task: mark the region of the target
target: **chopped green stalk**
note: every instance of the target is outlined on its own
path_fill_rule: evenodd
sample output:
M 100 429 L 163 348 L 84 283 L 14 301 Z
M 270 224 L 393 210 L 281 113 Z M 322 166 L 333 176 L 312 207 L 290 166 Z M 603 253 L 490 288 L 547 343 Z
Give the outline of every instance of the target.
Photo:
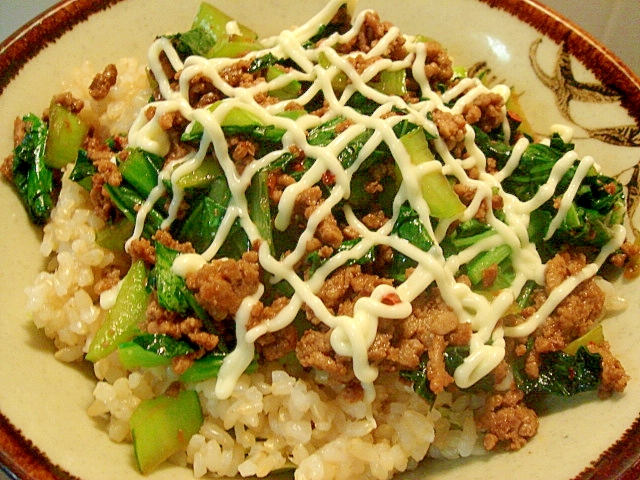
M 227 15 L 209 3 L 202 2 L 193 23 L 192 30 L 203 30 L 210 33 L 213 39 L 213 47 L 203 55 L 208 58 L 223 57 L 235 58 L 249 51 L 253 51 L 261 49 L 261 45 L 257 42 L 258 37 L 257 33 L 244 25 L 235 22 L 233 18 Z M 229 34 L 227 30 L 227 26 L 230 22 L 234 22 L 240 35 Z
M 180 380 L 184 383 L 198 383 L 218 376 L 221 367 L 226 354 L 227 353 L 213 352 L 197 360 L 180 376 Z M 247 369 L 246 373 L 253 373 L 257 367 L 257 361 L 254 359 Z
M 234 58 L 242 56 L 249 52 L 261 50 L 263 47 L 258 43 L 254 41 L 249 41 L 236 40 L 232 41 L 226 41 L 220 42 L 209 51 L 207 55 L 208 58 Z
M 267 169 L 261 169 L 253 178 L 251 184 L 247 191 L 247 198 L 250 217 L 257 227 L 261 237 L 268 243 L 271 252 L 274 253 L 274 248 L 272 232 L 272 221 L 267 183 L 268 173 Z
M 225 356 L 225 354 L 214 352 L 196 361 L 181 375 L 180 380 L 185 383 L 195 383 L 217 377 Z
M 227 30 L 227 24 L 234 21 L 234 19 L 212 5 L 206 2 L 202 2 L 192 24 L 192 28 L 208 28 L 218 39 L 222 39 L 228 37 Z M 246 40 L 257 40 L 258 36 L 256 32 L 249 28 L 237 22 L 240 33 L 239 38 Z
M 387 95 L 403 96 L 407 93 L 406 82 L 406 69 L 399 69 L 401 70 L 392 71 L 384 70 L 379 75 L 379 81 L 371 84 L 375 89 Z
M 571 355 L 575 355 L 580 347 L 586 347 L 588 344 L 593 343 L 597 345 L 601 344 L 605 341 L 602 326 L 603 325 L 599 324 L 597 326 L 582 336 L 574 340 L 567 345 L 563 350 L 564 353 Z
M 529 306 L 533 303 L 532 296 L 534 292 L 538 286 L 536 282 L 532 280 L 528 280 L 523 287 L 521 291 L 516 300 L 517 307 L 523 309 Z
M 234 126 L 263 125 L 263 122 L 255 115 L 247 109 L 238 107 L 235 107 L 230 109 L 224 118 L 221 123 L 221 127 Z M 214 111 L 223 101 L 213 103 L 211 111 Z
M 512 248 L 506 244 L 502 244 L 490 250 L 477 255 L 474 259 L 467 264 L 467 273 L 472 283 L 475 285 L 482 283 L 484 270 L 494 265 L 498 265 L 503 261 L 508 258 L 512 252 Z
M 141 473 L 148 474 L 174 454 L 181 450 L 185 449 L 191 437 L 198 432 L 203 423 L 203 414 L 197 393 L 192 390 L 181 391 L 176 397 L 165 395 L 143 401 L 133 413 L 129 421 L 136 459 Z
M 36 116 L 32 114 L 27 114 L 22 119 L 26 125 L 24 138 L 20 144 L 15 147 L 12 168 L 13 182 L 32 221 L 39 225 L 46 223 L 54 204 L 52 196 L 53 192 L 53 175 L 51 169 L 44 162 L 45 147 L 48 131 L 46 124 Z
M 164 334 L 147 334 L 149 333 L 136 336 L 131 341 L 120 344 L 118 348 L 118 352 L 121 363 L 125 368 L 130 369 L 141 367 L 146 367 L 165 366 L 170 364 L 173 357 L 186 355 L 194 351 L 192 347 L 186 343 Z
M 121 252 L 125 252 L 125 243 L 132 235 L 134 228 L 134 223 L 125 217 L 115 223 L 106 226 L 97 232 L 96 237 L 96 243 L 102 247 L 114 251 Z
M 420 178 L 420 183 L 422 194 L 430 209 L 431 216 L 442 219 L 454 217 L 464 211 L 465 207 L 453 189 L 446 176 L 439 171 L 434 171 L 425 174 Z M 417 165 L 425 162 L 436 161 L 430 149 L 423 128 L 413 130 L 400 138 L 400 140 L 409 154 L 413 163 Z
M 222 120 L 220 124 L 223 128 L 224 132 L 230 135 L 241 134 L 246 134 L 251 135 L 259 139 L 263 139 L 273 141 L 280 141 L 285 132 L 284 129 L 274 127 L 273 125 L 264 125 L 260 118 L 253 114 L 248 109 L 237 107 L 230 109 Z M 194 122 L 188 130 L 181 135 L 181 141 L 188 142 L 198 141 L 202 136 L 204 128 L 202 124 L 198 122 Z M 225 101 L 223 100 L 211 104 L 208 108 L 209 111 L 213 112 Z
M 122 281 L 114 306 L 108 311 L 104 321 L 96 333 L 90 345 L 86 358 L 91 362 L 95 362 L 115 351 L 120 343 L 130 340 L 139 332 L 139 325 L 144 322 L 149 295 L 147 288 L 147 271 L 143 260 L 137 260 L 133 264 Z
M 349 82 L 347 75 L 343 72 L 339 71 L 331 80 L 332 87 L 336 94 L 340 94 L 344 91 L 347 86 Z M 318 61 L 319 65 L 325 69 L 329 69 L 331 67 L 331 63 L 322 51 L 319 56 Z
M 164 162 L 163 158 L 140 149 L 135 149 L 130 154 L 126 160 L 120 164 L 119 169 L 124 179 L 132 186 L 144 197 L 148 197 L 153 188 L 157 186 L 159 174 Z
M 160 355 L 154 352 L 148 350 L 133 341 L 121 343 L 118 349 L 118 354 L 120 362 L 124 368 L 131 370 L 142 367 L 146 368 L 150 368 L 162 366 L 167 366 L 171 364 L 171 358 L 166 356 Z
M 301 90 L 302 86 L 300 82 L 296 80 L 292 80 L 290 83 L 278 89 L 270 91 L 269 94 L 281 100 L 285 100 L 297 98 Z M 266 79 L 269 82 L 285 74 L 285 72 L 276 66 L 271 66 L 267 68 Z
M 211 186 L 216 179 L 222 177 L 224 178 L 224 172 L 216 159 L 212 157 L 206 157 L 198 168 L 188 174 L 181 177 L 176 182 L 178 186 L 183 189 L 194 188 L 205 188 Z
M 70 163 L 75 162 L 78 154 L 78 150 L 82 147 L 83 142 L 88 133 L 88 126 L 75 114 L 66 109 L 65 107 L 52 101 L 49 110 L 49 134 L 47 140 L 45 152 L 45 162 L 50 168 L 60 169 Z
M 301 117 L 307 114 L 306 110 L 302 109 L 298 109 L 300 110 L 292 110 L 280 112 L 276 114 L 276 116 L 290 119 L 295 121 L 296 120 Z

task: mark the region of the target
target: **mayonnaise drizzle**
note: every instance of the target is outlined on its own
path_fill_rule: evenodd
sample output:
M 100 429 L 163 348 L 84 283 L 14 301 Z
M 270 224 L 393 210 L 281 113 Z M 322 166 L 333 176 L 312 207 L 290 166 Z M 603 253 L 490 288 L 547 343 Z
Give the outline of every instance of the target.
M 180 254 L 172 268 L 183 277 L 214 258 L 238 218 L 252 242 L 262 238 L 249 216 L 245 193 L 254 175 L 294 145 L 315 161 L 299 181 L 285 188 L 278 205 L 274 228 L 284 231 L 290 224 L 297 195 L 320 181 L 327 170 L 336 178 L 330 194 L 311 215 L 293 251 L 282 259 L 273 257 L 266 242 L 261 242 L 258 251 L 260 266 L 272 276 L 272 282 L 287 281 L 295 292 L 286 307 L 273 318 L 246 330 L 251 309 L 260 299 L 265 287 L 245 299 L 235 317 L 237 346 L 224 360 L 216 386 L 216 396 L 227 398 L 254 355 L 254 343 L 261 335 L 287 327 L 304 304 L 331 330 L 331 345 L 338 354 L 352 358 L 355 376 L 364 384 L 366 401 L 372 402 L 377 369 L 369 364 L 367 352 L 375 337 L 379 318 L 403 319 L 411 314 L 411 302 L 435 282 L 442 296 L 462 322 L 469 322 L 473 329 L 469 355 L 454 373 L 455 384 L 463 388 L 472 385 L 501 363 L 505 353 L 505 336 L 528 336 L 580 282 L 594 275 L 602 263 L 624 240 L 624 230 L 621 226 L 593 264 L 563 282 L 533 316 L 518 326 L 502 328 L 499 322 L 528 279 L 543 284 L 545 267 L 527 235 L 530 213 L 552 197 L 561 178 L 578 158 L 575 152 L 566 153 L 556 164 L 547 183 L 526 203 L 502 191 L 500 183 L 514 171 L 529 143 L 525 137 L 517 142 L 505 167 L 494 175 L 485 172 L 486 159 L 475 143 L 474 130 L 468 126 L 464 140 L 468 158 L 454 158 L 441 137 L 433 142 L 444 164 L 432 161 L 416 167 L 392 129 L 395 123 L 405 118 L 437 136 L 437 128 L 427 115 L 435 109 L 459 113 L 478 96 L 491 90 L 507 99 L 511 90 L 502 84 L 490 90 L 476 78 L 464 78 L 443 94 L 432 90 L 425 75 L 426 44 L 406 35 L 407 58 L 401 60 L 377 59 L 360 75 L 346 57 L 330 47 L 357 35 L 364 20 L 365 10 L 353 18 L 353 27 L 342 35 L 334 34 L 312 49 L 302 45 L 332 18 L 344 0 L 330 0 L 326 7 L 304 25 L 264 40 L 264 51 L 251 53 L 249 59 L 271 52 L 275 57 L 292 59 L 301 69 L 246 88 L 233 88 L 222 79 L 220 71 L 238 59 L 207 59 L 193 56 L 182 63 L 168 39 L 160 38 L 149 48 L 148 63 L 164 99 L 147 106 L 156 110 L 151 119 L 142 111 L 129 131 L 129 144 L 164 156 L 169 152 L 170 140 L 159 124 L 160 115 L 178 110 L 193 125 L 196 121 L 205 129 L 198 151 L 165 166 L 156 186 L 139 210 L 132 240 L 141 236 L 147 213 L 166 192 L 164 181 L 171 182 L 173 196 L 164 228 L 175 222 L 182 194 L 177 181 L 200 166 L 211 146 L 227 178 L 232 197 L 215 239 L 202 255 Z M 350 198 L 351 178 L 365 159 L 382 141 L 387 144 L 404 178 L 394 202 L 394 217 L 375 232 L 365 227 L 347 206 L 343 214 L 362 239 L 353 248 L 333 255 L 304 282 L 293 269 L 305 256 L 307 243 L 314 235 L 317 227 L 343 199 Z M 387 245 L 417 261 L 416 271 L 397 287 L 382 285 L 371 296 L 356 301 L 353 316 L 334 315 L 316 295 L 327 277 L 350 260 L 360 258 L 374 245 Z M 229 112 L 237 108 L 245 108 L 266 124 L 287 129 L 281 149 L 257 159 L 238 175 L 220 125 Z M 503 244 L 511 246 L 515 281 L 491 300 L 454 279 L 460 267 L 480 253 Z M 420 191 L 419 177 L 434 169 L 455 177 L 460 183 L 476 189 L 474 199 L 458 218 L 440 221 L 434 230 L 427 204 Z M 295 101 L 304 106 L 321 91 L 330 108 L 323 117 L 305 115 L 295 120 L 278 116 L 289 101 L 263 107 L 254 100 L 255 95 L 285 86 L 293 79 L 310 82 L 312 86 Z M 486 205 L 488 223 L 497 233 L 446 259 L 439 244 L 453 221 L 472 219 L 482 205 Z M 411 105 L 399 97 L 385 95 L 367 83 L 382 70 L 410 69 L 424 99 Z M 437 244 L 426 252 L 391 233 L 401 205 L 408 200 Z M 188 100 L 191 79 L 199 75 L 207 76 L 226 97 L 215 109 L 190 107 Z M 338 115 L 354 122 L 326 147 L 311 146 L 307 141 L 306 131 Z M 594 162 L 589 156 L 580 162 L 577 172 L 546 234 L 550 238 L 563 220 L 580 183 Z M 374 132 L 353 165 L 344 169 L 337 157 L 347 144 L 367 129 Z M 356 91 L 382 104 L 372 116 L 362 115 L 345 105 Z M 382 53 L 401 33 L 393 26 L 364 57 L 373 58 Z M 180 74 L 180 89 L 172 90 L 159 60 L 163 53 Z M 503 196 L 505 222 L 494 217 L 490 199 L 496 189 Z M 341 73 L 350 80 L 343 92 L 335 93 L 331 81 Z M 479 180 L 468 178 L 466 171 L 474 166 L 481 172 Z M 406 112 L 406 116 L 385 116 L 395 107 Z M 400 302 L 389 306 L 388 298 L 398 298 Z M 238 25 L 229 23 L 227 29 L 234 32 Z M 318 64 L 321 55 L 329 65 Z

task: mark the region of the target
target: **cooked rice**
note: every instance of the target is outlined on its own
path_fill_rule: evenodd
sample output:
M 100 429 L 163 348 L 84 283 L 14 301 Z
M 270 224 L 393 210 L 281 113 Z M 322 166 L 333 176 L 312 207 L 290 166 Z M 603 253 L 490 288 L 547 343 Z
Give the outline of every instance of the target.
M 376 384 L 376 399 L 373 407 L 375 422 L 368 418 L 364 401 L 350 402 L 341 391 L 304 372 L 289 373 L 279 364 L 262 367 L 257 373 L 242 376 L 229 400 L 218 400 L 215 395 L 215 378 L 192 386 L 199 394 L 205 418 L 201 431 L 192 437 L 185 452 L 171 458 L 177 464 L 191 465 L 196 479 L 211 473 L 220 476 L 264 476 L 277 469 L 297 467 L 296 478 L 309 480 L 366 478 L 383 479 L 415 467 L 426 456 L 454 458 L 483 452 L 473 419 L 473 410 L 481 406 L 482 398 L 465 395 L 455 399 L 448 393 L 440 395 L 432 407 L 396 377 L 384 373 Z M 108 266 L 116 262 L 116 255 L 96 244 L 96 231 L 105 225 L 92 211 L 87 191 L 64 176 L 59 200 L 44 231 L 41 253 L 52 260 L 27 291 L 28 308 L 36 325 L 54 340 L 59 361 L 81 361 L 104 313 L 93 287 Z M 110 438 L 118 442 L 131 441 L 128 421 L 139 402 L 165 392 L 177 378 L 170 367 L 128 372 L 121 366 L 115 353 L 95 363 L 94 368 L 98 382 L 93 393 L 95 399 L 88 409 L 89 416 L 107 418 Z M 149 93 L 144 72 L 135 60 L 117 62 L 118 84 L 104 101 L 97 102 L 84 93 L 96 69 L 85 64 L 63 88 L 85 101 L 84 117 L 100 123 L 107 135 L 125 132 L 135 113 L 147 100 Z
M 90 96 L 87 88 L 96 72 L 103 70 L 87 61 L 82 66 L 74 71 L 68 80 L 62 83 L 62 91 L 70 91 L 76 98 L 84 101 L 85 107 L 79 114 L 89 125 L 101 125 L 101 133 L 105 138 L 109 136 L 128 132 L 129 128 L 138 112 L 149 100 L 151 93 L 145 73 L 145 67 L 136 58 L 124 58 L 114 63 L 118 72 L 116 84 L 109 91 L 108 95 L 104 99 L 97 101 Z

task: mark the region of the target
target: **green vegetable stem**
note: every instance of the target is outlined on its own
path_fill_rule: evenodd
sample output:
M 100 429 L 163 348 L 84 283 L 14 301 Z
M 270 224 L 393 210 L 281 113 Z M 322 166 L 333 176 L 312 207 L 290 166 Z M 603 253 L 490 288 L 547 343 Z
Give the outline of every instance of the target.
M 139 331 L 139 327 L 145 320 L 149 293 L 147 289 L 147 270 L 142 260 L 136 260 L 122 281 L 114 306 L 108 311 L 104 320 L 94 337 L 90 345 L 86 357 L 88 361 L 95 362 L 105 357 L 117 349 L 118 345 L 133 338 Z

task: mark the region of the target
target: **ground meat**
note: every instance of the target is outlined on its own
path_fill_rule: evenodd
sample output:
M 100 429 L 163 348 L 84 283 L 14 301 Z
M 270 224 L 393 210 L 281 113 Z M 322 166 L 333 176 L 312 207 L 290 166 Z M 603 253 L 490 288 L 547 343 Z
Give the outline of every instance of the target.
M 434 288 L 418 296 L 412 303 L 413 309 L 412 313 L 403 324 L 404 337 L 412 336 L 420 339 L 426 346 L 430 343 L 432 334 L 443 336 L 451 333 L 458 327 L 459 321 L 456 314 L 446 303 L 442 298 L 438 290 Z
M 386 371 L 396 371 L 400 369 L 415 369 L 419 364 L 421 355 L 426 351 L 425 347 L 419 340 L 411 338 L 405 339 L 396 339 L 397 329 L 394 324 L 397 320 L 380 319 L 379 324 L 378 331 L 372 344 L 368 350 L 368 358 L 370 362 L 379 366 Z
M 611 255 L 609 261 L 618 268 L 624 268 L 623 274 L 626 279 L 636 279 L 640 274 L 640 244 L 637 244 L 629 242 L 624 242 L 620 248 L 620 252 Z
M 336 49 L 339 53 L 346 54 L 355 51 L 360 51 L 366 53 L 378 44 L 379 40 L 384 37 L 391 28 L 392 24 L 388 22 L 382 22 L 376 12 L 371 11 L 366 13 L 360 31 L 347 43 L 337 45 Z M 382 55 L 393 60 L 400 60 L 406 58 L 407 52 L 404 46 L 405 40 L 402 36 L 398 36 L 390 45 Z
M 454 114 L 436 109 L 433 113 L 432 117 L 437 127 L 439 134 L 445 142 L 449 150 L 454 150 L 454 148 L 464 140 L 466 132 L 466 122 L 463 116 L 458 114 Z
M 453 76 L 453 68 L 452 60 L 442 46 L 436 42 L 431 41 L 426 44 L 426 57 L 424 71 L 432 89 L 436 89 L 438 84 L 447 83 L 450 81 Z
M 176 110 L 177 111 L 165 112 L 161 114 L 158 120 L 158 124 L 163 130 L 168 131 L 172 129 L 183 130 L 189 122 L 182 116 L 181 112 Z
M 296 198 L 294 206 L 294 212 L 299 215 L 302 215 L 306 220 L 310 217 L 317 207 L 322 201 L 322 191 L 320 187 L 316 185 L 301 192 Z
M 296 346 L 296 355 L 301 365 L 306 368 L 312 367 L 327 372 L 335 379 L 344 383 L 350 381 L 353 377 L 349 359 L 342 357 L 336 355 L 330 344 L 330 331 L 319 331 L 310 329 L 305 331 Z
M 102 73 L 97 73 L 89 87 L 89 93 L 94 100 L 103 100 L 108 94 L 111 88 L 116 84 L 118 72 L 116 66 L 112 64 L 107 65 Z
M 103 292 L 109 290 L 114 287 L 119 283 L 120 279 L 121 273 L 119 268 L 115 266 L 110 266 L 100 271 L 100 276 L 95 282 L 93 286 L 94 295 L 99 296 Z
M 248 252 L 241 260 L 225 259 L 215 259 L 197 271 L 186 275 L 187 287 L 193 291 L 198 302 L 215 320 L 220 321 L 235 314 L 246 296 L 254 294 L 258 288 L 260 279 L 256 252 Z
M 179 75 L 173 67 L 169 59 L 164 51 L 160 53 L 159 58 L 160 64 L 164 74 L 170 83 L 170 88 L 173 90 L 179 90 Z M 158 87 L 156 86 L 153 92 L 153 98 L 156 100 L 160 100 L 163 98 Z
M 459 327 L 460 323 L 455 313 L 444 301 L 440 295 L 438 290 L 434 288 L 427 292 L 420 295 L 414 300 L 412 314 L 401 323 L 401 338 L 410 338 L 417 339 L 428 352 L 427 374 L 430 384 L 430 389 L 435 393 L 439 393 L 452 383 L 453 379 L 446 370 L 444 360 L 444 351 L 448 343 L 445 337 L 455 332 Z M 456 338 L 457 342 L 463 338 Z
M 295 351 L 298 340 L 298 334 L 294 325 L 289 325 L 275 332 L 269 332 L 259 337 L 255 343 L 256 351 L 267 361 L 272 361 L 280 359 L 289 353 Z
M 137 239 L 133 239 L 130 243 L 128 252 L 131 258 L 132 262 L 142 259 L 147 266 L 151 266 L 155 264 L 156 260 L 156 255 L 155 248 L 148 239 L 142 238 Z
M 26 129 L 27 122 L 23 121 L 21 117 L 17 117 L 14 121 L 13 137 L 14 147 L 22 143 L 23 140 L 26 133 L 27 127 Z
M 447 344 L 443 337 L 439 335 L 433 335 L 432 340 L 428 346 L 427 351 L 428 355 L 427 370 L 427 377 L 429 381 L 429 389 L 436 394 L 443 392 L 447 386 L 453 383 L 454 379 L 446 370 L 444 355 Z
M 173 250 L 177 251 L 181 253 L 195 253 L 195 250 L 190 242 L 180 242 L 176 241 L 168 231 L 164 230 L 159 230 L 154 234 L 153 239 L 161 243 L 165 246 Z
M 22 141 L 26 133 L 26 123 L 20 117 L 16 117 L 14 121 L 13 137 L 13 141 L 14 147 L 19 145 Z M 0 166 L 0 172 L 8 181 L 13 181 L 13 159 L 14 161 L 13 153 L 5 158 Z
M 255 159 L 255 155 L 258 147 L 255 142 L 244 138 L 241 136 L 233 136 L 227 140 L 228 147 L 237 170 L 239 174 L 242 174 L 245 168 Z
M 477 421 L 479 428 L 485 432 L 484 447 L 488 450 L 493 450 L 501 443 L 511 450 L 520 449 L 531 438 L 537 433 L 539 421 L 535 412 L 523 404 L 524 394 L 518 390 L 512 390 L 505 393 L 492 394 L 486 401 L 483 411 Z
M 52 101 L 56 104 L 61 106 L 72 113 L 77 114 L 84 108 L 84 103 L 81 99 L 77 99 L 69 92 L 63 92 L 65 93 L 58 94 L 54 96 Z
M 605 295 L 593 279 L 588 279 L 575 288 L 558 306 L 540 328 L 535 341 L 535 350 L 540 353 L 561 350 L 570 342 L 588 332 L 595 324 L 601 316 L 604 305 Z M 548 294 L 559 285 L 568 277 L 576 274 L 586 266 L 586 257 L 581 253 L 566 251 L 557 255 L 547 263 L 545 274 L 545 287 Z
M 454 191 L 458 196 L 463 204 L 467 206 L 471 204 L 474 199 L 477 192 L 476 188 L 462 183 L 457 183 L 453 185 Z M 482 201 L 479 205 L 475 214 L 474 218 L 484 223 L 486 222 L 487 213 L 489 212 L 489 206 L 486 201 Z M 503 209 L 504 205 L 504 199 L 498 194 L 493 194 L 490 200 L 490 207 L 493 212 Z M 473 175 L 473 170 L 469 172 Z
M 325 282 L 317 294 L 317 295 L 327 308 L 335 314 L 342 315 L 351 315 L 353 312 L 353 307 L 358 298 L 370 296 L 374 289 L 381 284 L 391 284 L 391 280 L 381 278 L 375 275 L 366 274 L 362 273 L 360 264 L 337 269 Z M 314 318 L 313 312 L 308 311 L 308 316 L 311 320 Z
M 84 146 L 89 158 L 92 162 L 97 171 L 92 177 L 92 186 L 90 192 L 90 198 L 96 215 L 105 221 L 109 220 L 116 211 L 112 203 L 109 193 L 104 187 L 106 184 L 117 187 L 122 183 L 122 176 L 117 165 L 113 160 L 114 153 L 102 142 L 90 135 L 85 139 Z
M 370 57 L 366 57 L 360 54 L 353 57 L 348 57 L 348 62 L 352 65 L 359 75 L 362 75 L 365 70 L 370 66 L 377 62 L 382 58 L 379 56 Z
M 344 238 L 342 232 L 337 223 L 336 219 L 333 215 L 329 215 L 323 219 L 318 226 L 315 235 L 323 244 L 329 246 L 334 249 L 337 249 L 342 243 Z
M 145 329 L 148 333 L 168 335 L 178 340 L 186 337 L 202 351 L 198 356 L 207 351 L 211 351 L 215 349 L 219 342 L 219 338 L 214 334 L 207 332 L 201 319 L 190 317 L 183 318 L 177 313 L 165 309 L 159 304 L 155 294 L 150 300 L 146 312 L 147 319 Z
M 189 80 L 189 102 L 192 107 L 197 108 L 203 108 L 225 98 L 224 94 L 214 86 L 213 82 L 205 74 L 197 74 Z
M 586 346 L 590 353 L 596 353 L 601 355 L 602 359 L 602 365 L 603 369 L 598 393 L 601 398 L 606 398 L 614 392 L 622 392 L 626 387 L 629 377 L 626 373 L 621 363 L 615 358 L 611 352 L 609 343 L 605 341 L 601 344 L 590 343 Z
M 253 61 L 249 59 L 243 59 L 223 69 L 219 72 L 222 79 L 232 87 L 248 88 L 265 81 L 265 78 L 261 76 L 261 71 L 249 72 L 249 69 Z
M 462 113 L 467 123 L 471 125 L 476 125 L 481 129 L 487 133 L 502 125 L 504 118 L 503 108 L 504 106 L 504 99 L 498 94 L 490 92 L 488 93 L 483 93 L 478 96 L 470 103 L 465 106 Z
M 270 200 L 273 204 L 277 204 L 280 200 L 283 192 L 285 188 L 295 183 L 295 179 L 291 176 L 280 171 L 271 171 L 268 175 L 267 184 L 269 192 L 269 196 Z
M 377 230 L 383 226 L 388 220 L 387 216 L 385 214 L 382 210 L 376 210 L 376 211 L 366 214 L 362 219 L 363 224 L 370 230 Z

